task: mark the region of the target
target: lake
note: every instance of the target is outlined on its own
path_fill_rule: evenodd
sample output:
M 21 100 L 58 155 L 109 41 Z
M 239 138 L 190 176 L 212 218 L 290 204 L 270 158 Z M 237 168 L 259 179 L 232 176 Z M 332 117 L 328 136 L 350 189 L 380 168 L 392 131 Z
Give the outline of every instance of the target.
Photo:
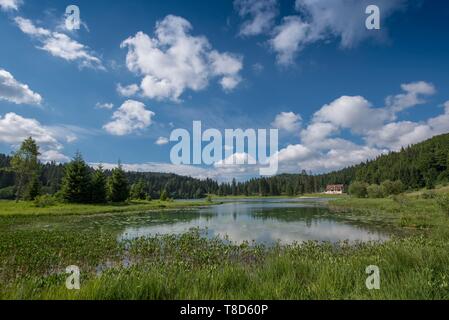
M 141 237 L 168 234 L 182 234 L 193 228 L 199 228 L 207 238 L 220 237 L 224 240 L 237 244 L 241 244 L 245 242 L 271 245 L 275 243 L 288 244 L 312 240 L 336 243 L 342 241 L 347 241 L 351 242 L 384 241 L 389 238 L 389 233 L 373 226 L 363 225 L 358 225 L 335 216 L 330 213 L 325 204 L 326 200 L 322 199 L 268 199 L 250 199 L 226 200 L 223 204 L 199 209 L 166 213 L 166 217 L 160 217 L 156 218 L 150 214 L 132 218 L 119 236 L 117 240 L 127 240 Z
M 156 211 L 128 214 L 103 214 L 99 215 L 42 217 L 35 219 L 30 223 L 29 219 L 23 219 L 24 224 L 15 228 L 24 229 L 82 231 L 98 231 L 111 234 L 119 241 L 169 234 L 181 234 L 193 229 L 199 229 L 202 235 L 209 238 L 220 237 L 223 241 L 238 244 L 246 242 L 259 244 L 272 245 L 276 243 L 287 244 L 312 240 L 336 243 L 342 241 L 356 242 L 381 241 L 388 240 L 390 233 L 376 225 L 358 224 L 331 213 L 326 205 L 327 199 L 296 199 L 264 198 L 262 199 L 252 199 L 224 200 L 222 204 L 199 208 L 179 209 Z

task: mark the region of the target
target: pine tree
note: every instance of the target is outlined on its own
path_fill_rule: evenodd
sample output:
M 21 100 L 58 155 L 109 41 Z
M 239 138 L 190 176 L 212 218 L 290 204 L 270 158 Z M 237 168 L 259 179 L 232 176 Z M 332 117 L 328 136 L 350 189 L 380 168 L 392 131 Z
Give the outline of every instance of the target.
M 40 194 L 41 188 L 41 184 L 39 180 L 39 178 L 37 174 L 34 174 L 29 182 L 26 190 L 26 194 L 25 196 L 27 200 L 34 201 L 36 197 Z
M 92 198 L 91 198 L 93 203 L 106 203 L 107 201 L 107 178 L 105 174 L 102 166 L 100 165 L 98 169 L 94 172 L 92 179 Z
M 87 203 L 91 202 L 91 176 L 90 169 L 87 165 L 83 159 L 81 154 L 78 152 L 75 156 L 73 160 L 66 166 L 63 179 L 61 192 L 64 200 L 70 203 Z
M 129 187 L 127 179 L 124 171 L 119 161 L 118 167 L 112 170 L 112 174 L 109 180 L 109 200 L 113 202 L 122 202 L 126 201 L 129 197 Z

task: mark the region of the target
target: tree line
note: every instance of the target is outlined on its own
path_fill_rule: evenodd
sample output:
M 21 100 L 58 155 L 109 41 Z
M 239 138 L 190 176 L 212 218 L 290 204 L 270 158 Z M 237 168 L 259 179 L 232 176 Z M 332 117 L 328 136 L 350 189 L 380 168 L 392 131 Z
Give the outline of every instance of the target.
M 61 200 L 72 203 L 91 203 L 122 202 L 130 199 L 143 200 L 160 199 L 164 200 L 173 199 L 189 199 L 204 198 L 207 193 L 211 193 L 218 188 L 218 183 L 209 179 L 203 181 L 173 174 L 153 173 L 125 172 L 120 163 L 113 170 L 104 170 L 101 165 L 96 170 L 87 164 L 79 152 L 68 164 L 60 164 L 52 163 L 42 164 L 39 160 L 39 148 L 33 138 L 27 138 L 12 156 L 0 155 L 0 199 L 33 200 L 40 195 L 53 195 Z
M 219 183 L 211 179 L 201 180 L 173 174 L 157 173 L 124 172 L 120 165 L 115 170 L 91 169 L 79 154 L 67 165 L 53 163 L 41 164 L 38 160 L 39 153 L 37 145 L 31 138 L 24 141 L 20 149 L 11 156 L 0 155 L 0 198 L 16 198 L 31 199 L 38 194 L 55 194 L 63 192 L 69 194 L 75 180 L 82 185 L 90 185 L 92 189 L 90 193 L 83 187 L 83 194 L 74 194 L 69 198 L 88 200 L 90 194 L 90 201 L 96 202 L 104 199 L 102 186 L 106 183 L 106 200 L 122 200 L 127 193 L 130 199 L 158 199 L 163 198 L 186 199 L 204 198 L 208 193 L 223 196 L 274 196 L 283 195 L 294 196 L 309 193 L 324 192 L 328 184 L 344 184 L 347 192 L 353 183 L 353 194 L 357 188 L 366 196 L 376 197 L 392 191 L 391 184 L 396 186 L 392 189 L 404 191 L 425 188 L 432 189 L 436 184 L 449 182 L 449 134 L 444 134 L 400 150 L 382 155 L 373 160 L 340 170 L 324 174 L 315 174 L 303 170 L 297 174 L 284 174 L 263 178 L 254 178 L 244 182 L 238 182 L 234 179 L 228 183 Z M 126 181 L 127 188 L 120 186 L 117 196 L 113 195 L 112 189 Z M 68 182 L 68 176 L 73 177 L 72 182 Z

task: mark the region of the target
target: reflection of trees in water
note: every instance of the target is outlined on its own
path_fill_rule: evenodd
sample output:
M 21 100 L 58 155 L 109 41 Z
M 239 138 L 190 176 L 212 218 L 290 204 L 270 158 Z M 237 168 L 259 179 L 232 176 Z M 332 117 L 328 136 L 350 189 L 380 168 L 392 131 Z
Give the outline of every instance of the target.
M 290 207 L 286 208 L 255 209 L 249 214 L 255 219 L 264 220 L 275 220 L 287 222 L 300 221 L 304 221 L 309 228 L 314 221 L 320 220 L 324 218 L 328 219 L 332 217 L 328 209 L 322 207 L 316 206 L 318 207 L 298 207 L 294 208 Z

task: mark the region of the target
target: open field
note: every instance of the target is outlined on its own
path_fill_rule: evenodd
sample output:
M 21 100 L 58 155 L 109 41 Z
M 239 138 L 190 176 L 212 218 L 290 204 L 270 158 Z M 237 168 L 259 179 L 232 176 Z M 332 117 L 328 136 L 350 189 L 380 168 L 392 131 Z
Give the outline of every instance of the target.
M 37 207 L 31 202 L 22 201 L 18 202 L 2 200 L 0 203 L 0 217 L 13 216 L 34 216 L 57 215 L 84 215 L 110 213 L 141 212 L 152 210 L 175 209 L 180 208 L 204 206 L 212 204 L 205 201 L 180 202 L 176 201 L 131 201 L 127 203 L 117 204 L 96 205 L 84 204 L 70 204 L 58 203 L 52 206 L 41 208 Z

